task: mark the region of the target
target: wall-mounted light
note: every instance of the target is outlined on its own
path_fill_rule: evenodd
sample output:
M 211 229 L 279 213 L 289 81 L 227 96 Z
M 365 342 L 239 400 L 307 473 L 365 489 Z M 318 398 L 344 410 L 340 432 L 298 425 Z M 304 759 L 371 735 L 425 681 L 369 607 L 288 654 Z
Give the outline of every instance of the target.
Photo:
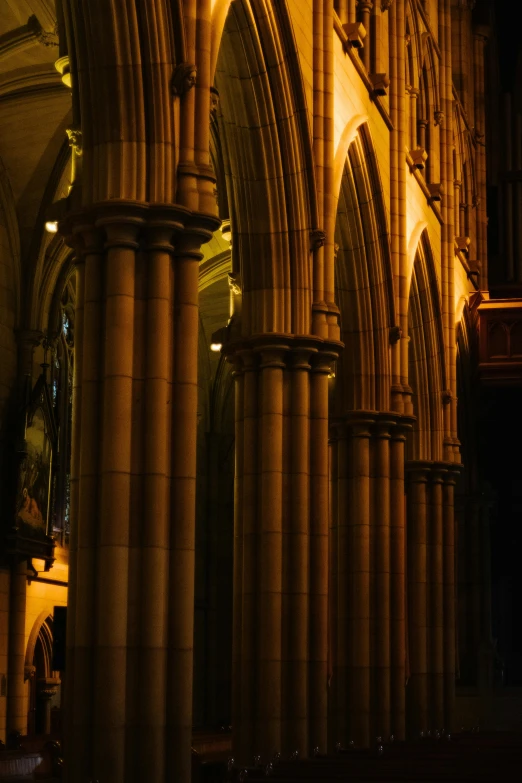
M 211 351 L 218 352 L 222 349 L 222 343 L 216 342 L 212 342 L 210 346 Z
M 45 222 L 45 230 L 50 233 L 56 233 L 58 230 L 58 221 L 50 220 Z

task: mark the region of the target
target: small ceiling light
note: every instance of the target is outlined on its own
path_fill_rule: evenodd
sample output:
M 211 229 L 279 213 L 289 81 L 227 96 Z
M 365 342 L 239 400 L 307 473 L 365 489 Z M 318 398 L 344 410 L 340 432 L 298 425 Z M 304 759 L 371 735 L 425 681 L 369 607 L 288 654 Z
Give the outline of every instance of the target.
M 219 352 L 222 348 L 222 343 L 216 343 L 218 342 L 214 343 L 211 343 L 210 348 L 211 350 L 215 352 Z
M 56 233 L 58 230 L 58 221 L 54 221 L 50 220 L 45 223 L 45 228 L 47 232 L 52 233 Z

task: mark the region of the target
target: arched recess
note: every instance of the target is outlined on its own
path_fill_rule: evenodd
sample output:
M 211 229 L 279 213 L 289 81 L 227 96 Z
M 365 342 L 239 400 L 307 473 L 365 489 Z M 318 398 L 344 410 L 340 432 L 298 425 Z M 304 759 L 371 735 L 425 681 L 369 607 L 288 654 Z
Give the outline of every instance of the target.
M 336 229 L 337 256 L 335 270 L 336 295 L 341 314 L 341 338 L 346 347 L 339 360 L 336 374 L 335 413 L 339 415 L 350 410 L 388 410 L 390 405 L 390 328 L 395 324 L 392 268 L 387 224 L 381 184 L 375 155 L 367 126 L 363 124 L 349 147 L 339 195 Z
M 443 457 L 443 393 L 447 388 L 442 322 L 442 311 L 440 293 L 427 230 L 421 236 L 415 257 L 410 287 L 408 314 L 409 354 L 409 381 L 412 391 L 413 410 L 416 419 L 409 445 L 409 458 L 415 460 L 427 460 L 440 461 Z
M 36 648 L 39 637 L 42 637 L 43 657 L 43 676 L 51 676 L 52 650 L 52 627 L 53 623 L 52 612 L 52 608 L 50 607 L 40 613 L 34 623 L 29 636 L 26 650 L 25 667 L 32 667 Z
M 233 238 L 233 273 L 241 273 L 243 294 L 242 330 L 244 335 L 272 332 L 302 334 L 310 334 L 312 277 L 310 231 L 317 226 L 311 145 L 302 77 L 298 67 L 291 27 L 284 3 L 273 5 L 261 0 L 238 0 L 231 5 L 224 25 L 214 82 L 220 97 L 218 120 Z
M 29 681 L 28 708 L 28 736 L 49 734 L 51 730 L 51 706 L 59 707 L 60 699 L 59 692 L 60 680 L 59 673 L 52 670 L 53 652 L 53 623 L 52 606 L 39 615 L 34 623 L 30 633 L 26 650 L 25 667 L 26 675 Z

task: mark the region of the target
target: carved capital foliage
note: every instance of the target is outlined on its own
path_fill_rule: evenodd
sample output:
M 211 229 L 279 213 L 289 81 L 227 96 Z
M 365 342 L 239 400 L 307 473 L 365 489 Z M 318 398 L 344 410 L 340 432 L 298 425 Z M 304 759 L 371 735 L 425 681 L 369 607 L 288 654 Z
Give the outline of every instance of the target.
M 236 296 L 242 294 L 242 281 L 240 273 L 228 273 L 228 279 L 229 287 L 232 292 Z
M 81 156 L 83 151 L 82 144 L 82 133 L 81 129 L 77 128 L 68 128 L 66 131 L 69 140 L 69 144 L 74 151 L 78 156 Z

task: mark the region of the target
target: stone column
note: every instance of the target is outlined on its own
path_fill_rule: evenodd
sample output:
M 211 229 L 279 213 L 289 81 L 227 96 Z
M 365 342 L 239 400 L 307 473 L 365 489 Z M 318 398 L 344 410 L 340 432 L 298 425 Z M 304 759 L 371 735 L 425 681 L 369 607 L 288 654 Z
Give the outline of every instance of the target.
M 372 707 L 374 735 L 389 738 L 391 731 L 391 625 L 390 604 L 391 592 L 390 489 L 390 431 L 394 423 L 383 415 L 375 424 L 373 436 L 374 442 L 372 495 L 374 495 L 371 546 L 373 555 L 371 564 L 374 580 L 374 594 L 372 598 L 372 620 L 371 635 L 374 643 L 373 666 L 373 703 Z
M 178 242 L 174 256 L 174 314 L 173 318 L 172 417 L 171 433 L 167 444 L 172 460 L 172 493 L 171 498 L 168 627 L 167 690 L 166 699 L 167 719 L 166 726 L 167 738 L 175 737 L 175 745 L 167 754 L 166 778 L 189 780 L 191 775 L 192 701 L 194 594 L 197 410 L 198 298 L 198 280 L 200 255 L 199 246 L 210 238 L 210 229 L 217 229 L 221 221 L 209 219 Z
M 321 752 L 326 752 L 327 734 L 328 628 L 328 525 L 329 515 L 328 424 L 328 379 L 332 364 L 337 355 L 335 345 L 328 350 L 324 346 L 311 356 L 310 396 L 310 546 L 309 631 L 310 657 L 309 683 L 309 750 L 318 747 Z
M 242 629 L 243 577 L 243 511 L 244 507 L 243 484 L 243 466 L 245 457 L 244 446 L 244 376 L 241 359 L 234 361 L 233 373 L 235 392 L 235 462 L 234 495 L 233 581 L 232 650 L 232 723 L 235 730 L 235 739 L 239 747 L 244 747 L 247 741 L 243 733 L 244 726 L 242 708 L 241 668 L 243 664 L 241 639 Z
M 168 521 L 171 515 L 169 453 L 171 422 L 171 406 L 168 400 L 172 397 L 171 370 L 172 332 L 171 321 L 172 291 L 172 225 L 150 226 L 144 233 L 142 248 L 144 269 L 138 270 L 140 280 L 144 277 L 136 292 L 136 323 L 144 328 L 141 369 L 143 379 L 139 385 L 134 381 L 135 394 L 139 393 L 144 401 L 142 412 L 143 419 L 142 460 L 142 508 L 147 520 L 142 532 L 140 546 L 131 532 L 131 558 L 141 570 L 140 623 L 134 660 L 135 676 L 143 678 L 137 705 L 136 740 L 141 750 L 140 769 L 153 778 L 163 781 L 165 773 L 164 743 L 163 734 L 166 717 L 167 660 L 165 655 L 166 639 L 166 618 L 169 610 L 167 589 L 169 570 Z
M 76 544 L 71 553 L 71 604 L 74 612 L 68 632 L 67 697 L 69 731 L 66 744 L 68 781 L 75 783 L 87 775 L 104 783 L 131 783 L 149 777 L 160 782 L 171 778 L 188 783 L 191 776 L 193 595 L 194 584 L 195 458 L 197 387 L 198 286 L 199 247 L 220 221 L 199 216 L 187 230 L 188 210 L 174 206 L 157 207 L 116 201 L 85 215 L 71 215 L 62 227 L 71 244 L 81 244 L 84 269 L 79 290 L 79 307 L 84 313 L 79 338 L 73 459 L 76 486 L 72 508 Z
M 312 746 L 326 747 L 327 634 L 328 449 L 327 376 L 332 355 L 320 338 L 267 335 L 224 346 L 230 361 L 234 362 L 236 383 L 236 489 L 234 591 L 233 692 L 234 709 L 233 726 L 234 756 L 243 763 L 251 763 L 255 754 L 268 761 L 275 752 L 309 754 Z
M 282 599 L 283 557 L 282 541 L 283 523 L 282 509 L 283 485 L 283 389 L 284 349 L 268 343 L 259 347 L 259 406 L 258 410 L 260 447 L 259 482 L 259 512 L 256 542 L 257 580 L 256 591 L 259 614 L 257 620 L 259 627 L 256 642 L 256 697 L 257 707 L 254 723 L 255 742 L 259 744 L 258 752 L 269 757 L 281 747 L 282 661 Z M 301 498 L 295 497 L 293 502 L 297 504 Z M 296 573 L 299 586 L 301 581 Z
M 455 693 L 456 648 L 455 610 L 454 487 L 457 467 L 451 462 L 409 462 L 408 521 L 408 568 L 409 636 L 411 675 L 408 691 L 408 725 L 410 736 L 424 730 L 451 729 L 453 716 Z
M 350 412 L 333 426 L 332 490 L 336 492 L 332 502 L 330 561 L 334 569 L 330 606 L 335 642 L 331 706 L 331 744 L 338 742 L 345 745 L 352 740 L 358 745 L 368 746 L 374 736 L 404 736 L 406 643 L 405 580 L 405 508 L 404 453 L 405 434 L 411 423 L 410 418 L 394 413 L 360 412 Z
M 370 738 L 371 694 L 371 564 L 370 555 L 371 475 L 370 444 L 375 415 L 362 411 L 352 412 L 336 422 L 337 476 L 337 520 L 333 520 L 334 537 L 330 544 L 337 562 L 337 594 L 334 599 L 337 609 L 335 620 L 337 641 L 332 686 L 336 691 L 335 741 L 345 745 L 352 740 L 358 745 L 367 746 Z
M 408 732 L 410 736 L 418 735 L 419 731 L 428 730 L 428 652 L 427 648 L 428 574 L 427 549 L 428 501 L 428 486 L 429 463 L 416 462 L 408 465 L 409 478 L 407 527 L 408 531 L 407 551 L 408 555 L 408 627 L 410 674 L 407 692 Z
M 287 577 L 283 586 L 284 592 L 282 624 L 287 627 L 287 637 L 283 657 L 283 677 L 284 699 L 287 707 L 283 714 L 284 743 L 286 747 L 306 750 L 308 746 L 308 698 L 313 696 L 308 687 L 308 662 L 307 649 L 309 634 L 308 597 L 310 579 L 313 578 L 310 566 L 311 546 L 309 478 L 310 474 L 310 353 L 296 351 L 289 362 L 290 401 L 290 486 L 288 510 L 289 518 L 283 537 L 283 545 L 288 562 Z M 315 717 L 311 710 L 311 718 Z
M 428 587 L 429 637 L 429 658 L 430 686 L 429 690 L 430 720 L 428 728 L 441 730 L 445 726 L 444 719 L 444 651 L 445 647 L 444 630 L 443 571 L 443 545 L 444 541 L 443 528 L 443 481 L 444 471 L 440 469 L 433 469 L 430 474 L 430 511 L 427 530 L 429 583 Z
M 7 699 L 6 734 L 16 730 L 25 735 L 27 729 L 27 716 L 25 708 L 25 690 L 24 677 L 25 655 L 25 627 L 27 576 L 27 559 L 21 556 L 12 560 L 10 575 L 9 613 Z
M 332 617 L 335 628 L 334 638 L 336 646 L 333 656 L 333 673 L 331 685 L 332 703 L 332 745 L 345 744 L 351 740 L 351 725 L 347 709 L 349 694 L 348 680 L 350 668 L 350 637 L 348 627 L 351 605 L 351 580 L 348 562 L 350 543 L 349 539 L 348 512 L 350 457 L 350 445 L 347 428 L 342 420 L 333 426 L 332 445 L 332 471 L 337 470 L 332 476 L 333 489 L 336 493 L 336 497 L 332 499 L 332 535 L 330 539 L 330 561 L 336 564 L 331 588 L 336 591 L 330 596 Z
M 372 419 L 357 416 L 350 421 L 351 439 L 351 469 L 349 478 L 350 496 L 348 504 L 350 535 L 349 540 L 348 563 L 352 584 L 352 599 L 349 611 L 348 625 L 349 641 L 351 652 L 351 663 L 348 681 L 350 696 L 350 721 L 353 741 L 359 746 L 367 747 L 370 739 L 370 700 L 371 686 L 370 663 L 370 615 L 371 607 L 370 540 L 370 487 L 370 444 Z
M 444 627 L 444 726 L 450 732 L 454 727 L 455 692 L 456 656 L 456 595 L 455 572 L 455 533 L 454 500 L 457 471 L 455 466 L 448 466 L 448 471 L 444 474 L 443 493 L 443 605 Z
M 338 505 L 339 495 L 338 483 L 339 473 L 339 448 L 337 440 L 335 427 L 330 425 L 329 454 L 330 487 L 329 508 L 329 555 L 328 616 L 328 638 L 329 642 L 328 657 L 328 753 L 333 752 L 338 741 L 338 734 L 345 733 L 344 726 L 339 725 L 339 708 L 341 680 L 341 674 L 337 659 L 339 647 L 338 637 L 339 595 L 338 553 L 339 541 L 338 533 L 339 515 Z
M 405 484 L 405 451 L 406 433 L 412 424 L 404 416 L 391 431 L 390 452 L 390 568 L 391 572 L 390 601 L 390 612 L 391 628 L 390 635 L 391 657 L 391 728 L 398 741 L 405 739 L 406 721 L 406 549 L 406 507 Z

